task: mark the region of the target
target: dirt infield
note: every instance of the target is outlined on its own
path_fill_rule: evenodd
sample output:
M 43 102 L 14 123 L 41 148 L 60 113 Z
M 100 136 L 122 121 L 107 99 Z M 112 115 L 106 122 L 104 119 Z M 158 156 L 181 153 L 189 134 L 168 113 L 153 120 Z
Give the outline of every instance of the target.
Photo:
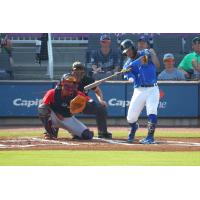
M 117 150 L 124 151 L 128 150 L 145 151 L 161 151 L 159 152 L 166 151 L 200 151 L 200 138 L 196 137 L 186 138 L 177 137 L 179 138 L 171 137 L 156 137 L 157 144 L 147 145 L 139 144 L 139 140 L 142 137 L 137 137 L 136 141 L 131 144 L 127 143 L 125 138 L 113 138 L 112 140 L 95 138 L 89 141 L 83 140 L 74 140 L 68 137 L 66 138 L 63 137 L 56 140 L 46 140 L 41 137 L 43 136 L 31 137 L 17 137 L 14 136 L 10 137 L 0 137 L 0 151 L 5 150 L 65 150 L 105 150 L 103 151 L 110 150 Z M 175 130 L 182 133 L 186 130 L 192 133 L 199 133 L 200 129 L 172 129 L 168 128 L 166 129 L 161 129 L 158 131 L 166 131 L 164 132 L 176 131 Z M 128 128 L 113 128 L 112 131 L 114 132 L 113 130 L 117 131 L 121 130 L 127 132 Z M 18 130 L 21 131 L 27 130 L 27 128 L 22 128 Z M 12 127 L 11 129 L 4 129 L 7 131 L 13 131 Z
M 200 138 L 188 138 L 190 139 L 182 138 L 160 138 L 162 139 L 157 138 L 157 144 L 149 145 L 145 145 L 139 144 L 139 141 L 137 140 L 132 144 L 127 143 L 125 139 L 111 139 L 113 140 L 95 138 L 91 141 L 81 140 L 74 140 L 67 138 L 60 138 L 57 140 L 46 140 L 42 138 L 38 137 L 20 137 L 18 138 L 8 138 L 0 139 L 0 150 L 20 150 L 24 149 L 35 150 L 121 150 L 131 150 L 154 151 L 200 151 Z

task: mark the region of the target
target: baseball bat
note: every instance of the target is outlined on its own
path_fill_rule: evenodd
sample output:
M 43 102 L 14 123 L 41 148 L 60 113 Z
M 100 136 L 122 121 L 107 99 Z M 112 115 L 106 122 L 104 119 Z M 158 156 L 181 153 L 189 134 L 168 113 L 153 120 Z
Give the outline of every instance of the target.
M 84 87 L 85 92 L 86 91 L 95 87 L 96 87 L 106 81 L 123 73 L 127 73 L 127 72 L 131 71 L 131 68 L 126 68 L 128 69 L 123 69 L 119 72 L 117 72 L 114 74 L 100 80 L 96 81 L 95 82 Z M 142 59 L 142 58 L 144 59 L 143 62 L 146 63 L 148 62 L 148 56 L 146 55 L 142 56 L 141 56 L 134 61 L 135 62 Z
M 106 81 L 123 73 L 126 72 L 130 71 L 132 69 L 128 68 L 130 69 L 123 69 L 119 72 L 117 72 L 114 74 L 100 80 L 96 81 L 95 82 L 84 87 L 84 91 L 85 89 L 86 91 L 95 87 L 96 87 Z

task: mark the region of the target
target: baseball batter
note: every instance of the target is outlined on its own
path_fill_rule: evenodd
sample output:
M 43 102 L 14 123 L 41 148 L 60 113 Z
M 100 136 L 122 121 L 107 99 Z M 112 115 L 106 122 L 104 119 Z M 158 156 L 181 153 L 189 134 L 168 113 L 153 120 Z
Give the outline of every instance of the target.
M 155 55 L 146 49 L 139 51 L 135 48 L 134 44 L 131 40 L 127 39 L 121 43 L 122 54 L 127 54 L 125 55 L 129 58 L 123 67 L 123 69 L 130 69 L 129 72 L 125 73 L 124 77 L 133 83 L 134 87 L 134 92 L 132 97 L 130 103 L 127 116 L 127 120 L 131 127 L 130 132 L 128 136 L 128 142 L 131 143 L 134 141 L 136 131 L 139 127 L 137 121 L 140 114 L 146 104 L 146 110 L 148 118 L 148 132 L 147 137 L 139 141 L 142 144 L 155 144 L 154 138 L 154 134 L 157 122 L 157 110 L 159 102 L 159 89 L 157 83 L 156 72 L 156 68 L 152 60 Z
M 45 136 L 46 139 L 56 139 L 57 137 L 59 128 L 62 128 L 68 131 L 76 139 L 93 139 L 93 132 L 88 129 L 85 125 L 74 117 L 72 111 L 72 107 L 74 107 L 71 102 L 74 102 L 77 96 L 85 97 L 87 102 L 87 97 L 82 93 L 77 90 L 77 83 L 76 78 L 72 75 L 68 73 L 63 75 L 60 82 L 60 86 L 55 89 L 48 90 L 45 95 L 42 102 L 38 108 L 39 113 L 39 117 L 43 124 L 46 131 Z M 80 105 L 80 101 L 76 104 Z M 84 110 L 84 104 L 82 108 Z

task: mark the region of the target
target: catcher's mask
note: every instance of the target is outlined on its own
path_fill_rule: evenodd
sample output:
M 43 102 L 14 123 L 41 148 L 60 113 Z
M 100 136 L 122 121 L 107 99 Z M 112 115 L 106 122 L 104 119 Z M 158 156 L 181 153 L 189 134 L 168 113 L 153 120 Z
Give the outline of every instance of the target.
M 132 40 L 128 39 L 124 39 L 126 40 L 122 41 L 120 45 L 122 54 L 125 55 L 126 55 L 127 51 L 130 49 L 132 49 L 133 55 L 135 56 L 137 52 L 137 50 Z
M 73 74 L 76 78 L 78 82 L 84 77 L 85 73 L 85 68 L 84 64 L 80 63 L 82 62 L 77 61 L 73 63 L 72 68 L 72 76 Z
M 73 74 L 67 73 L 69 74 L 64 74 L 61 79 L 60 84 L 60 85 L 62 89 L 62 91 L 64 95 L 71 95 L 75 92 L 77 91 L 77 81 L 75 77 L 76 76 L 71 75 Z

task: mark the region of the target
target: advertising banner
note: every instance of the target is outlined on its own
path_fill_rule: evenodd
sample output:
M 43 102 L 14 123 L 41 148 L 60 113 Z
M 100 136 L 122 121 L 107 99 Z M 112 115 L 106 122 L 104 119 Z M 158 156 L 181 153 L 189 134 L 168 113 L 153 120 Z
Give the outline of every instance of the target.
M 1 96 L 0 101 L 0 116 L 10 117 L 14 117 L 17 116 L 22 117 L 29 116 L 34 117 L 38 115 L 37 110 L 37 108 L 45 93 L 45 92 L 53 87 L 52 83 L 2 83 L 0 85 Z

